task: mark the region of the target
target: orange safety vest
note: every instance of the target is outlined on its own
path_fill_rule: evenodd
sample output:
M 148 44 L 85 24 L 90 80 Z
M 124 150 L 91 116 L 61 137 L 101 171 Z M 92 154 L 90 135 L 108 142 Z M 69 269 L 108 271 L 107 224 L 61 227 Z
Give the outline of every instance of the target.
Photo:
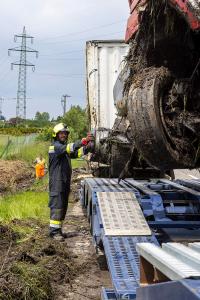
M 45 162 L 44 158 L 43 160 L 38 159 L 36 160 L 37 162 L 35 167 L 36 177 L 36 178 L 40 178 L 44 176 L 45 174 Z

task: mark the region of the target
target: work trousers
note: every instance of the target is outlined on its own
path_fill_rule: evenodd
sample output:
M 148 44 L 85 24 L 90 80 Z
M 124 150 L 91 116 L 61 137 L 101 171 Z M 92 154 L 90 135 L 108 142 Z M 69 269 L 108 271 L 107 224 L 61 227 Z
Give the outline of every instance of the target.
M 64 190 L 65 191 L 55 193 L 51 192 L 50 193 L 49 205 L 50 209 L 50 234 L 51 236 L 55 234 L 63 232 L 62 231 L 62 224 L 66 214 L 68 206 L 69 189 L 68 191 L 68 189 Z

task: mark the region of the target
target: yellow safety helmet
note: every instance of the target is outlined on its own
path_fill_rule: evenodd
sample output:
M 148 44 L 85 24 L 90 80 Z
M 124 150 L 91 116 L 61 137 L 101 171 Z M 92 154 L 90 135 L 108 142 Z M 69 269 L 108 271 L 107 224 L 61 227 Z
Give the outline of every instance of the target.
M 58 124 L 53 128 L 53 132 L 52 136 L 55 138 L 57 134 L 57 133 L 62 132 L 68 132 L 69 133 L 70 132 L 68 127 L 64 123 L 60 123 Z

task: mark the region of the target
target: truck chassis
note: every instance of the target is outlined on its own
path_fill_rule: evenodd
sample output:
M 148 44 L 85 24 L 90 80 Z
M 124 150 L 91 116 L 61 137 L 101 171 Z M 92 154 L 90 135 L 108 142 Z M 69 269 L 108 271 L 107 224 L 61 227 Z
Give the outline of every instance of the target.
M 149 282 L 144 287 L 140 284 L 143 277 L 141 271 L 142 266 L 140 257 L 138 253 L 137 245 L 145 243 L 148 247 L 152 244 L 158 247 L 162 246 L 171 241 L 185 244 L 197 247 L 195 252 L 200 251 L 200 221 L 199 217 L 200 213 L 200 181 L 196 180 L 181 180 L 171 181 L 163 179 L 142 180 L 138 181 L 131 179 L 122 180 L 119 185 L 117 179 L 89 178 L 82 182 L 82 188 L 80 194 L 81 203 L 86 212 L 87 217 L 89 222 L 94 244 L 97 250 L 102 248 L 105 254 L 113 285 L 112 289 L 102 288 L 101 300 L 128 299 L 134 299 L 141 300 L 150 299 L 155 300 L 160 299 L 164 300 L 170 299 L 200 299 L 200 281 L 198 275 L 192 278 L 182 277 L 178 280 L 160 280 Z M 137 208 L 134 213 L 128 198 L 131 194 L 133 198 L 133 202 L 137 203 Z M 196 263 L 193 267 L 195 271 L 200 274 L 199 266 L 196 259 Z M 178 264 L 173 266 L 175 274 L 179 272 L 180 268 Z M 186 261 L 190 268 L 190 254 L 188 254 Z M 138 222 L 132 223 L 130 227 L 129 222 L 132 217 Z M 125 227 L 119 225 L 119 221 L 123 223 Z M 176 254 L 172 254 L 173 259 Z M 186 250 L 190 251 L 188 246 Z M 167 268 L 171 266 L 166 265 Z

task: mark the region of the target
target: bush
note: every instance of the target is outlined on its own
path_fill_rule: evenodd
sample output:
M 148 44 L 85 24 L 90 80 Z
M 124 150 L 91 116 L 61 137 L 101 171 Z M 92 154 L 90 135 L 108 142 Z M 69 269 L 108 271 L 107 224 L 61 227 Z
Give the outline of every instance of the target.
M 52 140 L 53 128 L 49 127 L 45 128 L 44 128 L 41 130 L 40 131 L 37 137 L 37 140 L 40 141 L 50 141 Z
M 73 128 L 73 131 L 71 135 L 73 138 L 80 139 L 87 135 L 88 128 L 89 126 L 88 117 L 85 109 L 83 109 L 79 106 L 72 106 L 70 110 L 65 114 L 62 120 L 68 127 Z M 77 134 L 75 135 L 77 136 L 73 136 L 73 133 Z
M 53 140 L 52 136 L 53 132 L 53 128 L 45 128 L 41 130 L 36 139 L 38 141 L 47 141 L 51 142 Z M 77 140 L 81 139 L 80 135 L 77 131 L 76 132 L 74 128 L 70 127 L 69 128 L 70 132 L 68 142 L 73 142 Z
M 3 128 L 0 128 L 0 134 L 16 136 L 26 135 L 29 134 L 37 133 L 41 130 L 38 128 L 34 127 L 30 128 L 22 127 L 10 127 L 6 128 L 7 127 Z

